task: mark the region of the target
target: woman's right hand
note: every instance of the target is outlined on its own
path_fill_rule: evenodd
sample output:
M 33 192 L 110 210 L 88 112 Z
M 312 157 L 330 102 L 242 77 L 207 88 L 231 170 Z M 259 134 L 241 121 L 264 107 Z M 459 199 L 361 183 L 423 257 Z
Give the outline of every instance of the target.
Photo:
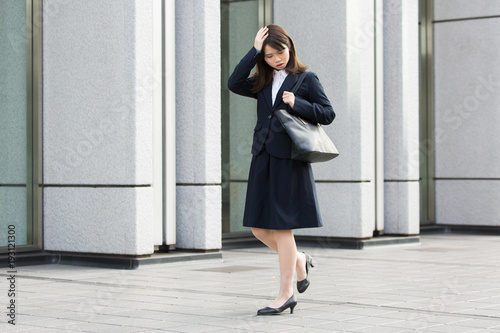
M 257 50 L 262 51 L 262 48 L 264 40 L 268 37 L 268 30 L 269 30 L 267 26 L 266 26 L 264 27 L 263 27 L 257 32 L 254 43 L 254 46 Z

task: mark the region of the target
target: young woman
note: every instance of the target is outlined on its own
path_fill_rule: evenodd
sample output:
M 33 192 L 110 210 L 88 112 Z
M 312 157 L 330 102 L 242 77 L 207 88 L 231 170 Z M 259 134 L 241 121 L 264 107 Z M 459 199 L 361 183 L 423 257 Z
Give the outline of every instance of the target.
M 293 41 L 284 29 L 277 25 L 268 25 L 257 32 L 253 47 L 243 58 L 234 70 L 228 82 L 229 89 L 237 94 L 257 99 L 257 123 L 254 130 L 252 150 L 253 155 L 250 168 L 243 224 L 251 229 L 256 238 L 279 254 L 280 288 L 277 298 L 263 309 L 258 310 L 257 315 L 278 314 L 289 308 L 292 314 L 297 301 L 293 291 L 293 277 L 297 271 L 297 288 L 300 293 L 304 292 L 309 285 L 308 272 L 312 264 L 312 258 L 307 254 L 297 252 L 293 229 L 318 227 L 322 226 L 312 171 L 309 163 L 291 160 L 292 141 L 279 121 L 274 115 L 275 110 L 287 108 L 288 112 L 315 123 L 330 124 L 336 116 L 316 74 L 308 72 L 296 94 L 290 92 L 298 79 L 298 74 L 305 71 L 306 67 L 299 62 Z M 257 64 L 257 72 L 249 77 L 251 71 Z

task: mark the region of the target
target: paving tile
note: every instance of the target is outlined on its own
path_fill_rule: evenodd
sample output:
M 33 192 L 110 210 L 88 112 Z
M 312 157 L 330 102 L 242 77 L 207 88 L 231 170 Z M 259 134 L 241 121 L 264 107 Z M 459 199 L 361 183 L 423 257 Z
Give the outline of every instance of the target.
M 357 319 L 365 318 L 366 316 L 362 315 L 358 315 L 351 313 L 344 313 L 330 312 L 326 312 L 322 314 L 317 314 L 317 313 L 309 317 L 312 318 L 317 318 L 325 320 L 334 321 L 354 321 Z
M 372 306 L 368 307 L 364 307 L 357 305 L 357 306 L 349 308 L 348 310 L 338 311 L 339 313 L 343 313 L 354 314 L 360 316 L 380 316 L 380 317 L 389 315 L 392 313 L 398 312 L 394 309 L 373 307 Z
M 226 328 L 225 328 L 222 328 L 217 331 L 219 333 L 245 333 L 249 332 L 251 331 L 249 331 L 245 329 Z M 266 333 L 266 331 L 264 330 L 252 330 L 251 332 L 254 333 Z
M 467 327 L 468 326 L 452 325 L 440 325 L 432 327 L 425 329 L 429 331 L 430 332 L 447 332 L 451 333 L 470 332 L 477 332 L 478 330 L 477 328 Z
M 25 326 L 21 332 L 32 333 L 54 333 L 63 332 L 67 332 L 69 331 L 63 328 L 42 328 L 44 327 L 29 326 L 31 327 Z M 80 332 L 82 331 L 75 330 L 72 332 Z M 5 331 L 8 332 L 12 332 L 10 331 Z
M 429 315 L 424 318 L 420 319 L 431 323 L 448 324 L 454 324 L 459 323 L 466 322 L 470 320 L 470 318 L 460 316 L 446 315 L 437 314 L 433 315 Z
M 31 326 L 26 323 L 21 324 L 21 323 L 16 321 L 16 325 L 9 324 L 5 321 L 0 323 L 0 332 L 25 332 L 26 330 L 30 330 L 36 327 L 32 326 Z
M 458 323 L 462 326 L 465 326 L 481 328 L 491 328 L 491 329 L 495 328 L 500 329 L 500 318 L 495 319 L 479 318 L 474 318 Z
M 185 325 L 176 327 L 169 329 L 170 332 L 194 333 L 211 332 L 217 332 L 222 328 L 220 327 L 213 326 L 198 324 L 187 324 L 189 325 Z
M 371 325 L 362 324 L 353 322 L 331 322 L 331 323 L 316 325 L 314 326 L 315 328 L 328 330 L 329 329 L 334 330 L 345 331 L 349 331 L 371 327 Z
M 349 332 L 364 333 L 382 333 L 380 332 L 387 333 L 397 333 L 408 332 L 409 330 L 402 328 L 386 327 L 375 326 L 371 327 L 366 327 L 357 329 L 349 330 Z
M 55 318 L 53 318 L 49 320 L 39 321 L 34 321 L 29 323 L 29 325 L 33 326 L 49 328 L 57 328 L 61 329 L 62 328 L 76 326 L 80 324 L 81 324 L 81 322 L 72 320 Z
M 112 325 L 97 323 L 81 323 L 73 327 L 68 327 L 69 331 L 73 331 L 80 330 L 84 332 L 107 333 L 114 332 L 133 333 L 140 332 L 144 332 L 144 328 L 131 327 Z
M 331 328 L 325 329 L 321 329 L 314 327 L 307 327 L 307 329 L 301 328 L 290 328 L 276 331 L 276 332 L 299 333 L 305 333 L 303 332 L 312 333 L 333 333 L 342 332 Z M 249 331 L 244 331 L 247 332 Z
M 371 317 L 367 317 L 354 319 L 352 319 L 345 322 L 352 323 L 365 324 L 375 326 L 387 325 L 395 323 L 401 322 L 404 320 L 391 318 L 383 317 L 379 317 L 369 316 Z
M 291 318 L 292 316 L 289 316 L 291 317 L 284 320 L 279 321 L 280 324 L 291 325 L 300 327 L 307 328 L 307 329 L 315 327 L 317 325 L 326 325 L 326 324 L 334 322 L 333 320 L 323 319 L 311 317 L 303 317 L 293 316 L 295 318 Z
M 485 308 L 481 308 L 479 309 L 455 309 L 454 313 L 461 314 L 476 316 L 480 316 L 496 318 L 500 318 L 500 310 L 496 309 Z
M 428 328 L 441 325 L 443 324 L 429 322 L 421 319 L 416 319 L 418 320 L 405 320 L 397 322 L 390 323 L 385 325 L 383 325 L 383 327 L 387 327 L 400 328 L 410 330 L 415 330 L 419 332 L 426 331 Z

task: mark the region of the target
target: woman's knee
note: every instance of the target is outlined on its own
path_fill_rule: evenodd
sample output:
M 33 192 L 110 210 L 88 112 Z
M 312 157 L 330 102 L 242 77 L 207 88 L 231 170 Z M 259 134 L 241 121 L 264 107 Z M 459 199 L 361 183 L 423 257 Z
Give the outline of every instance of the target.
M 268 237 L 271 233 L 272 231 L 267 229 L 255 228 L 253 226 L 252 231 L 253 234 L 256 238 L 261 239 Z

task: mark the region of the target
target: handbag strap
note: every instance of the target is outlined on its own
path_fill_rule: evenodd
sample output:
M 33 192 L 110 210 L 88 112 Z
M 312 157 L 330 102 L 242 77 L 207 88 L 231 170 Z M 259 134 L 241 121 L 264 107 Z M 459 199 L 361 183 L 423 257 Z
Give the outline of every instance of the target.
M 308 73 L 309 72 L 305 71 L 300 74 L 299 75 L 298 81 L 296 82 L 291 91 L 294 95 L 299 88 L 305 78 Z

